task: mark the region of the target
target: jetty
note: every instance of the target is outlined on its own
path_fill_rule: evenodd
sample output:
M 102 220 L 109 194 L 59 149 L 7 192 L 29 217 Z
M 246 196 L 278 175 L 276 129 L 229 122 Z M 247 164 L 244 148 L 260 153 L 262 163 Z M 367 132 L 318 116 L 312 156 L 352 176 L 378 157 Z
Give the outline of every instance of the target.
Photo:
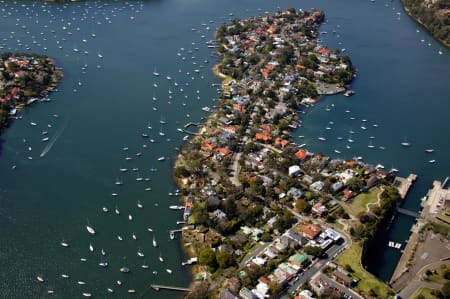
M 162 289 L 169 290 L 182 291 L 187 292 L 191 292 L 192 290 L 188 288 L 179 287 L 173 286 L 161 285 L 155 284 L 151 284 L 150 287 L 157 291 L 161 290 Z
M 191 126 L 195 126 L 198 127 L 201 125 L 198 123 L 190 122 L 184 125 L 184 127 L 185 129 Z
M 401 198 L 404 200 L 409 190 L 414 182 L 417 178 L 417 175 L 415 174 L 411 174 L 406 178 L 405 178 L 397 176 L 394 180 L 393 184 L 398 190 Z

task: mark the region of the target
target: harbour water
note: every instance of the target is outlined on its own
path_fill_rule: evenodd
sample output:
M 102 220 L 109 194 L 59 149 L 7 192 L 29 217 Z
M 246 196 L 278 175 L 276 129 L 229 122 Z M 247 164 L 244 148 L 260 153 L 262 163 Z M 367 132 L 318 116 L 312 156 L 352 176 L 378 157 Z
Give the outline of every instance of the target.
M 184 258 L 179 242 L 169 239 L 169 230 L 176 228 L 181 215 L 167 207 L 178 203 L 177 197 L 168 195 L 176 189 L 171 176 L 173 161 L 185 135 L 175 130 L 190 121 L 198 122 L 206 114 L 200 107 L 213 105 L 218 92 L 210 85 L 220 81 L 212 75 L 211 67 L 217 60 L 205 43 L 212 38 L 215 27 L 229 19 L 277 10 L 277 6 L 309 9 L 313 7 L 325 10 L 328 22 L 321 29 L 323 43 L 332 48 L 345 48 L 358 70 L 358 76 L 352 87 L 356 92 L 355 96 L 347 98 L 340 95 L 325 98 L 305 113 L 303 125 L 294 135 L 305 135 L 297 143 L 306 143 L 309 150 L 347 158 L 362 156 L 365 161 L 400 169 L 400 174 L 416 173 L 420 176 L 405 203 L 406 208 L 416 210 L 431 181 L 448 175 L 450 161 L 444 155 L 450 150 L 448 120 L 450 85 L 449 51 L 438 54 L 440 46 L 405 15 L 398 1 L 305 1 L 207 1 L 166 0 L 129 2 L 115 1 L 80 2 L 69 4 L 44 4 L 33 1 L 0 1 L 0 51 L 27 51 L 47 54 L 54 58 L 65 74 L 58 91 L 50 95 L 52 102 L 36 104 L 20 112 L 22 118 L 14 122 L 1 136 L 0 177 L 0 265 L 0 298 L 79 298 L 84 291 L 97 297 L 124 298 L 130 288 L 147 298 L 160 297 L 155 291 L 145 289 L 152 283 L 186 286 L 191 278 L 187 267 L 180 266 Z M 401 252 L 387 247 L 387 242 L 371 269 L 384 280 L 388 280 Z M 413 219 L 400 215 L 386 239 L 402 243 L 407 237 Z M 354 131 L 351 149 L 345 147 L 349 129 Z M 41 142 L 42 131 L 47 131 L 52 145 Z M 85 230 L 88 223 L 98 232 L 93 237 Z M 413 144 L 408 149 L 400 146 L 405 137 Z M 168 292 L 163 295 L 168 298 L 180 298 L 180 293 Z M 124 275 L 118 270 L 126 265 L 132 272 Z M 437 150 L 427 156 L 423 150 L 429 146 Z M 376 148 L 367 148 L 370 135 Z M 106 260 L 110 266 L 103 268 L 97 265 Z M 38 275 L 46 279 L 43 284 L 36 281 Z M 321 135 L 328 139 L 324 143 L 316 138 Z M 59 244 L 63 241 L 71 245 L 66 249 Z M 152 247 L 153 235 L 159 247 Z M 140 248 L 146 257 L 136 255 Z M 60 278 L 63 273 L 70 275 L 69 279 Z M 89 252 L 89 244 L 93 244 L 94 252 Z M 138 200 L 144 205 L 142 209 L 137 207 Z M 115 185 L 116 180 L 123 181 L 123 185 Z M 102 247 L 106 252 L 105 257 L 100 254 Z M 141 268 L 144 263 L 149 265 L 149 269 Z M 157 260 L 161 253 L 164 263 Z M 108 295 L 107 288 L 116 291 Z M 153 75 L 155 67 L 160 76 Z M 434 158 L 438 163 L 427 163 Z M 116 206 L 121 215 L 114 213 Z M 130 213 L 134 221 L 127 220 Z

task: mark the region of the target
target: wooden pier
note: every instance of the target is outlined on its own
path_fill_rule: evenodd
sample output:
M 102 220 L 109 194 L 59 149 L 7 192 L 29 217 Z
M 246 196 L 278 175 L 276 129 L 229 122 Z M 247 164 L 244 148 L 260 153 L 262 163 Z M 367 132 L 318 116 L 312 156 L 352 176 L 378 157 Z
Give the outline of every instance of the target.
M 188 288 L 185 288 L 173 286 L 162 285 L 152 284 L 150 285 L 154 290 L 158 291 L 162 289 L 169 290 L 182 291 L 187 292 L 191 292 L 192 290 Z
M 187 128 L 191 126 L 196 126 L 197 127 L 201 125 L 198 123 L 190 122 L 186 124 L 185 123 L 184 128 Z
M 404 199 L 412 185 L 417 178 L 417 175 L 415 174 L 411 174 L 406 178 L 398 177 L 398 175 L 395 179 L 393 184 L 398 190 L 401 198 Z

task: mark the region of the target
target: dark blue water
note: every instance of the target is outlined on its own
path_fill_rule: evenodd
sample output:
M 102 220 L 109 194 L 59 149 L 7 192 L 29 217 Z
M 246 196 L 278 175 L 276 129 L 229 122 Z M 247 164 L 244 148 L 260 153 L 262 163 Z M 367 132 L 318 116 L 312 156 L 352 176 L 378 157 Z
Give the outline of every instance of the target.
M 328 22 L 321 30 L 329 32 L 320 36 L 330 48 L 345 48 L 359 72 L 353 86 L 357 94 L 349 99 L 342 96 L 326 97 L 306 114 L 303 127 L 294 134 L 304 136 L 310 150 L 336 156 L 334 149 L 340 149 L 342 157 L 363 156 L 365 161 L 400 169 L 400 174 L 418 173 L 419 179 L 405 203 L 406 208 L 417 210 L 419 200 L 434 179 L 441 179 L 448 174 L 449 162 L 444 155 L 449 149 L 447 117 L 449 86 L 449 53 L 436 54 L 440 46 L 426 34 L 416 31 L 416 25 L 402 12 L 398 21 L 399 3 L 348 1 L 246 1 L 168 0 L 141 2 L 82 2 L 65 5 L 30 2 L 0 2 L 0 50 L 29 51 L 49 54 L 64 70 L 65 76 L 51 102 L 35 105 L 21 112 L 22 119 L 16 121 L 2 135 L 0 171 L 0 265 L 0 298 L 46 298 L 48 290 L 54 290 L 56 299 L 80 297 L 82 292 L 90 292 L 99 297 L 107 296 L 106 288 L 111 287 L 116 291 L 108 297 L 123 298 L 131 288 L 142 294 L 150 283 L 186 285 L 190 282 L 189 268 L 182 267 L 182 245 L 169 239 L 168 232 L 176 227 L 181 215 L 168 209 L 169 205 L 178 203 L 177 198 L 167 194 L 176 188 L 171 177 L 172 164 L 184 136 L 175 129 L 190 121 L 198 121 L 206 114 L 199 108 L 214 105 L 217 92 L 210 84 L 219 82 L 210 70 L 216 59 L 204 43 L 213 37 L 214 27 L 228 19 L 275 11 L 277 6 L 325 9 Z M 386 248 L 379 267 L 373 270 L 383 279 L 389 278 L 400 253 Z M 389 240 L 402 242 L 407 238 L 412 219 L 399 217 L 390 233 Z M 38 158 L 48 144 L 40 142 L 44 129 L 55 142 L 43 158 Z M 355 131 L 351 151 L 335 138 L 342 135 L 346 139 L 351 128 Z M 432 157 L 439 163 L 429 164 L 423 150 L 431 146 L 437 150 Z M 95 238 L 88 235 L 84 227 L 89 222 L 97 231 Z M 128 276 L 118 272 L 121 266 L 128 266 L 132 271 Z M 399 145 L 405 137 L 413 144 L 409 149 Z M 371 135 L 378 149 L 370 150 L 367 146 Z M 361 119 L 367 119 L 367 131 L 360 130 Z M 145 298 L 156 298 L 161 295 L 150 290 Z M 106 270 L 97 265 L 104 259 L 110 264 Z M 42 284 L 36 282 L 36 275 L 45 276 L 46 282 Z M 158 243 L 158 249 L 151 246 L 153 233 Z M 319 135 L 327 136 L 327 143 L 316 140 Z M 61 240 L 71 243 L 69 248 L 60 247 Z M 138 248 L 146 254 L 144 259 L 136 255 Z M 66 281 L 59 276 L 65 272 L 72 277 Z M 170 298 L 180 297 L 177 293 L 163 293 Z M 125 183 L 120 187 L 113 184 L 118 178 Z M 329 121 L 333 121 L 332 130 L 324 130 Z M 121 211 L 120 217 L 113 213 L 116 205 Z M 101 247 L 107 251 L 105 258 L 99 254 Z M 92 254 L 88 249 L 90 242 L 96 248 Z M 165 259 L 164 264 L 157 260 L 161 253 Z M 161 76 L 152 76 L 155 66 Z M 130 169 L 125 173 L 118 171 L 122 166 Z M 149 178 L 149 181 L 136 181 L 137 177 Z M 161 156 L 167 157 L 164 163 L 156 160 Z M 139 267 L 144 263 L 150 265 L 148 270 Z M 110 209 L 108 213 L 101 212 L 104 205 Z M 165 272 L 166 267 L 173 270 L 172 276 Z M 129 213 L 133 215 L 133 221 L 126 220 Z M 130 162 L 124 159 L 127 155 L 134 158 Z M 137 200 L 145 206 L 137 209 Z M 122 280 L 122 286 L 116 286 L 116 280 Z M 141 138 L 142 133 L 148 134 L 150 138 Z M 81 279 L 87 285 L 77 285 Z M 31 121 L 38 123 L 36 127 L 30 125 Z M 134 232 L 138 240 L 130 238 Z

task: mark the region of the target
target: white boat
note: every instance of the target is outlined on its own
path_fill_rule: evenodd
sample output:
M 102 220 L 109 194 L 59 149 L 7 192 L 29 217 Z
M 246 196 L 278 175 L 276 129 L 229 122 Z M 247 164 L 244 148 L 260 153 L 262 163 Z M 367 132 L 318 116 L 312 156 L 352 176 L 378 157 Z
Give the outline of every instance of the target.
M 107 288 L 107 290 L 109 293 L 113 293 L 115 291 L 111 288 Z
M 166 269 L 166 272 L 170 274 L 172 274 L 172 270 L 170 269 Z
M 402 143 L 401 141 L 401 145 L 405 147 L 410 147 L 411 145 L 411 143 L 407 141 L 406 137 Z
M 135 240 L 137 240 L 137 236 L 133 233 L 132 235 L 132 239 Z
M 87 226 L 86 224 L 86 228 L 89 234 L 94 235 L 96 234 L 95 229 L 94 231 L 93 227 L 88 224 Z
M 120 215 L 120 211 L 119 211 L 117 206 L 116 205 L 115 212 L 117 215 Z
M 77 281 L 77 284 L 81 285 L 85 285 L 87 283 L 83 281 Z
M 92 244 L 89 245 L 89 249 L 92 253 L 94 250 L 94 248 Z
M 115 185 L 119 185 L 119 186 L 123 185 L 123 182 L 117 178 L 115 182 Z
M 145 256 L 143 252 L 142 252 L 140 248 L 137 252 L 137 255 L 140 257 L 144 257 Z
M 105 256 L 106 254 L 105 250 L 102 248 L 101 251 L 101 255 Z
M 131 222 L 133 219 L 132 215 L 130 214 L 129 213 L 128 218 Z
M 339 150 L 335 149 L 334 152 L 338 154 L 342 154 L 341 153 Z
M 318 140 L 322 141 L 326 141 L 326 138 L 322 137 L 318 137 Z
M 103 208 L 102 206 L 102 211 L 106 213 L 107 212 L 109 211 L 107 207 L 105 205 Z
M 128 293 L 134 293 L 137 292 L 133 289 L 130 289 L 129 288 Z
M 129 273 L 130 271 L 130 269 L 126 267 L 122 267 L 121 269 L 120 267 L 120 272 L 125 273 Z
M 173 231 L 170 231 L 169 236 L 172 241 L 175 237 L 175 235 Z
M 86 262 L 88 260 L 85 258 L 80 258 L 81 263 L 82 262 Z
M 153 73 L 154 76 L 160 76 L 160 74 L 156 71 L 156 67 L 155 66 Z
M 154 236 L 153 237 L 152 243 L 153 247 L 157 247 L 157 243 Z
M 70 245 L 63 240 L 60 244 L 61 244 L 61 246 L 65 247 L 69 247 Z
M 376 147 L 372 144 L 372 140 L 371 139 L 368 145 L 368 148 L 374 148 Z
M 184 209 L 184 206 L 175 205 L 171 205 L 170 207 L 169 205 L 169 209 L 176 210 L 180 210 Z
M 85 297 L 89 297 L 88 298 L 92 297 L 92 294 L 90 293 L 83 293 L 81 294 Z
M 36 278 L 38 282 L 44 282 L 45 281 L 43 277 L 39 276 L 36 277 Z
M 142 266 L 141 264 L 141 268 L 146 269 L 150 268 L 149 267 L 145 262 Z
M 153 229 L 152 228 L 148 228 L 146 229 L 150 232 L 153 232 Z
M 156 160 L 160 161 L 164 161 L 165 159 L 165 157 L 163 156 L 160 157 Z
M 427 162 L 432 163 L 436 163 L 436 160 L 432 159 L 434 160 L 430 160 Z
M 122 285 L 122 282 L 119 280 L 116 281 L 117 285 Z
M 68 279 L 69 277 L 69 275 L 65 274 L 61 274 L 61 277 L 65 279 Z
M 162 262 L 164 262 L 164 260 L 162 256 L 161 257 L 161 252 L 159 256 L 159 261 Z
M 139 201 L 137 203 L 137 207 L 142 209 L 143 207 L 142 203 Z
M 100 261 L 99 266 L 103 267 L 107 267 L 108 265 L 108 263 L 106 262 L 101 262 Z
M 431 148 L 427 149 L 425 149 L 425 152 L 428 153 L 433 153 L 435 150 Z
M 41 139 L 43 142 L 46 142 L 50 139 L 47 137 L 45 137 Z
M 113 193 L 110 195 L 114 196 L 118 196 L 118 193 Z

